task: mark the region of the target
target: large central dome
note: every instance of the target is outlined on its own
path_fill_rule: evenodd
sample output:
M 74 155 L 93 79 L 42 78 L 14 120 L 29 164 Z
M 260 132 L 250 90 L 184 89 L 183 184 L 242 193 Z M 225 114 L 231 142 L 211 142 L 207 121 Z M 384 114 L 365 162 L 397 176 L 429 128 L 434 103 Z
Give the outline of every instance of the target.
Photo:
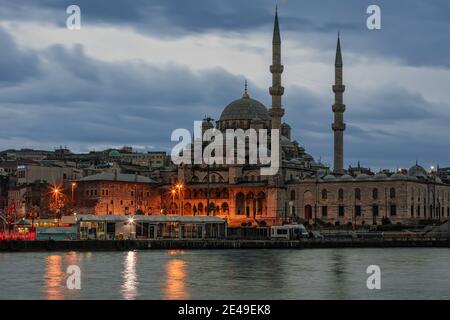
M 225 108 L 220 117 L 220 121 L 237 120 L 252 120 L 257 119 L 265 121 L 269 119 L 267 108 L 260 102 L 256 100 L 252 99 L 245 93 L 241 99 L 236 100 L 232 102 Z

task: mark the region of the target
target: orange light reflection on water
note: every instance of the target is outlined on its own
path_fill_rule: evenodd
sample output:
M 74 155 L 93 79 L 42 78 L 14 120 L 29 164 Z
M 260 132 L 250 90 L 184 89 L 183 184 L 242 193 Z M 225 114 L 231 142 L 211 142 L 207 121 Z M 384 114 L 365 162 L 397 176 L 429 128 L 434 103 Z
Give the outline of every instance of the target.
M 64 274 L 62 270 L 62 257 L 58 255 L 51 255 L 46 258 L 45 281 L 45 289 L 44 289 L 47 300 L 60 300 L 64 298 L 63 293 L 62 283 L 64 278 Z
M 186 288 L 187 269 L 187 265 L 186 261 L 179 259 L 174 258 L 168 261 L 166 265 L 166 279 L 164 291 L 164 299 L 171 300 L 180 300 L 189 299 L 189 295 Z

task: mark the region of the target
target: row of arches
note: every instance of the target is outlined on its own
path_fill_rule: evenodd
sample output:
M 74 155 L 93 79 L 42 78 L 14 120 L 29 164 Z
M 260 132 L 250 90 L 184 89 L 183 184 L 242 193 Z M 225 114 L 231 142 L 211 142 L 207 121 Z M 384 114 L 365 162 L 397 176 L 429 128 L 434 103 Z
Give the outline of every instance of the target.
M 257 215 L 263 215 L 266 211 L 266 196 L 264 192 L 260 192 L 256 194 L 252 192 L 248 192 L 245 196 L 243 192 L 240 192 L 236 194 L 235 203 L 236 215 L 245 215 L 248 217 L 254 217 Z
M 207 198 L 208 196 L 208 189 L 186 189 L 184 192 L 184 199 L 200 199 Z M 211 188 L 209 191 L 209 195 L 210 199 L 228 199 L 229 197 L 229 193 L 228 189 L 224 188 Z
M 180 213 L 179 207 L 176 202 L 172 202 L 169 209 L 169 213 L 174 215 L 178 215 L 178 214 L 195 216 L 196 215 L 228 215 L 230 210 L 229 206 L 227 202 L 222 203 L 220 206 L 213 203 L 209 203 L 209 213 L 208 211 L 207 204 L 200 203 L 192 204 L 188 202 L 183 205 L 183 209 Z

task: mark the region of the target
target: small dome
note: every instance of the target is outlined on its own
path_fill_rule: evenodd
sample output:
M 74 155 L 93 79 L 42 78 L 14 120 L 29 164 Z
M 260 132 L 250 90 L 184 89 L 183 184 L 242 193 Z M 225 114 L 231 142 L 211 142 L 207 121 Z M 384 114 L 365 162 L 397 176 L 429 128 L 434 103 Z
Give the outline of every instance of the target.
M 108 155 L 110 157 L 118 157 L 120 156 L 120 152 L 117 150 L 111 150 Z
M 400 173 L 396 173 L 392 175 L 391 176 L 390 178 L 394 180 L 405 180 L 407 177 L 404 175 Z
M 295 146 L 290 140 L 290 139 L 284 136 L 281 136 L 280 138 L 281 146 L 284 147 L 291 148 L 295 148 Z
M 408 170 L 408 175 L 410 176 L 420 178 L 418 177 L 425 178 L 427 177 L 427 173 L 425 169 L 421 166 L 417 164 L 416 164 Z
M 340 180 L 346 181 L 350 181 L 354 179 L 353 178 L 351 175 L 346 174 L 342 176 L 341 175 Z
M 356 180 L 364 180 L 371 179 L 371 177 L 367 174 L 359 174 L 356 178 Z
M 381 173 L 377 173 L 374 177 L 375 180 L 381 180 L 388 179 L 388 176 L 386 174 L 379 172 Z
M 334 175 L 330 174 L 328 175 L 327 175 L 322 179 L 325 181 L 332 181 L 336 180 L 336 177 Z

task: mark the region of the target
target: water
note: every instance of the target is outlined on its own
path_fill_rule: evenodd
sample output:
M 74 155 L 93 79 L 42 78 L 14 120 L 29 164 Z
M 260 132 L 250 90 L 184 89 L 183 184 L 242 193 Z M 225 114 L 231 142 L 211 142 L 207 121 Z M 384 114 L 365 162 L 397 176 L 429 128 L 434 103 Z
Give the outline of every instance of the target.
M 215 250 L 102 252 L 36 253 L 0 253 L 0 299 L 450 299 L 450 249 L 413 248 L 409 249 L 337 249 L 293 250 Z M 381 269 L 381 290 L 368 290 L 366 284 L 367 277 L 366 268 L 370 265 L 378 265 Z M 66 270 L 69 265 L 78 265 L 81 269 L 81 290 L 69 290 L 66 285 L 67 277 Z

